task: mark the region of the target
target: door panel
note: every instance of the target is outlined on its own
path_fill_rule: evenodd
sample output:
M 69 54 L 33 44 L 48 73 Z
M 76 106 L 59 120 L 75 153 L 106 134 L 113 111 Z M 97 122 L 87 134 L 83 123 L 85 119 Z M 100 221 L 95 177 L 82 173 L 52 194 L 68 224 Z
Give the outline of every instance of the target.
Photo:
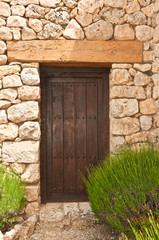
M 44 194 L 42 194 L 42 202 L 63 201 L 79 201 L 86 200 L 87 196 L 85 192 L 85 186 L 80 174 L 86 175 L 86 168 L 96 164 L 105 157 L 109 149 L 109 125 L 105 126 L 106 119 L 109 119 L 108 110 L 108 92 L 104 89 L 109 87 L 107 78 L 108 70 L 106 69 L 98 69 L 98 71 L 94 69 L 80 70 L 82 69 L 69 69 L 49 68 L 41 70 L 42 94 L 46 93 L 46 97 L 42 97 L 41 109 L 45 112 L 41 112 L 42 116 L 42 132 L 43 134 L 41 143 L 43 151 L 41 154 L 41 180 L 42 182 L 41 189 Z

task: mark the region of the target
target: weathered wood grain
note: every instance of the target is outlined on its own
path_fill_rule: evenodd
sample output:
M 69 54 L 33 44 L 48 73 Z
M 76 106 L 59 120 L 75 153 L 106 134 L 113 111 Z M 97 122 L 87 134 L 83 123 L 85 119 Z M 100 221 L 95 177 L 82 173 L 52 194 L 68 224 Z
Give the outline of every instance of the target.
M 121 63 L 142 63 L 142 42 L 136 41 L 91 41 L 57 40 L 34 40 L 30 41 L 7 41 L 8 53 L 8 58 L 9 62 L 19 61 L 22 62 L 27 62 L 50 63 L 61 64 L 70 63 L 68 64 L 75 63 L 88 64 L 94 63 L 99 64 L 114 63 L 112 62 Z

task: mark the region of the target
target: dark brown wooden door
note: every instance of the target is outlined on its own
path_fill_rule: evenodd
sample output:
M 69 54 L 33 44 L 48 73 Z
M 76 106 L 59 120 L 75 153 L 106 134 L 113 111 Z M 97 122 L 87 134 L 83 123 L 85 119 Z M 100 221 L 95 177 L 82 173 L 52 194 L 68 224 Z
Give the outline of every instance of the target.
M 86 200 L 85 186 L 80 174 L 84 174 L 86 177 L 86 168 L 93 164 L 95 165 L 107 155 L 109 148 L 109 126 L 108 122 L 109 118 L 108 111 L 108 69 L 91 69 L 69 68 L 41 68 L 42 99 L 41 108 L 42 130 L 41 153 L 41 162 L 42 202 L 62 201 L 79 201 Z

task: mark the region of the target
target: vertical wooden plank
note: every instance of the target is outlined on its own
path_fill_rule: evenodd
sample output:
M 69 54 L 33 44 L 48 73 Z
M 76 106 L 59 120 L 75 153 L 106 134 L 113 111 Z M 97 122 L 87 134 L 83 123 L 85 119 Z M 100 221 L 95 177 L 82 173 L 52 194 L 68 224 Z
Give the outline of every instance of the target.
M 64 192 L 74 192 L 75 188 L 75 164 L 74 145 L 74 84 L 72 83 L 65 83 L 64 86 L 64 90 L 63 92 L 64 96 L 63 95 L 64 103 Z
M 62 84 L 60 83 L 52 83 L 51 87 L 52 89 L 52 95 L 51 93 L 52 99 L 53 110 L 52 113 L 52 175 L 52 184 L 53 192 L 62 192 L 63 190 L 63 119 L 62 92 Z
M 93 164 L 93 165 L 97 163 L 98 155 L 98 146 L 97 141 L 98 137 L 97 124 L 98 114 L 97 105 L 97 97 L 98 99 L 97 93 L 98 95 L 97 88 L 98 87 L 97 83 L 87 83 L 87 164 L 88 166 Z
M 76 83 L 75 86 L 75 147 L 76 167 L 75 171 L 76 177 L 76 191 L 79 192 L 83 191 L 85 186 L 83 181 L 81 177 L 81 173 L 85 175 L 86 171 L 86 83 Z

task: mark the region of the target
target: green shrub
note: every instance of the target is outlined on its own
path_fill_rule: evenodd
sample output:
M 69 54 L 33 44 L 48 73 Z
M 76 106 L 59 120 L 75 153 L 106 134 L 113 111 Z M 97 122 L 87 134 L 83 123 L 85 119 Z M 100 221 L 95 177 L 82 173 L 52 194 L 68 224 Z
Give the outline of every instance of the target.
M 14 218 L 19 212 L 21 210 L 25 203 L 24 192 L 25 194 L 25 184 L 21 182 L 21 180 L 19 176 L 18 176 L 12 171 L 8 168 L 4 166 L 0 162 L 0 231 L 4 231 L 14 222 Z
M 157 219 L 159 215 L 159 151 L 150 146 L 147 148 L 133 149 L 125 146 L 113 156 L 109 156 L 107 160 L 95 167 L 92 167 L 90 171 L 88 169 L 88 179 L 84 179 L 87 188 L 88 196 L 92 209 L 95 214 L 101 221 L 110 225 L 120 231 L 132 236 L 133 234 L 132 230 L 127 220 L 128 219 L 131 221 L 132 225 L 135 229 L 139 229 L 141 221 L 147 222 L 148 218 L 147 215 L 150 209 Z

